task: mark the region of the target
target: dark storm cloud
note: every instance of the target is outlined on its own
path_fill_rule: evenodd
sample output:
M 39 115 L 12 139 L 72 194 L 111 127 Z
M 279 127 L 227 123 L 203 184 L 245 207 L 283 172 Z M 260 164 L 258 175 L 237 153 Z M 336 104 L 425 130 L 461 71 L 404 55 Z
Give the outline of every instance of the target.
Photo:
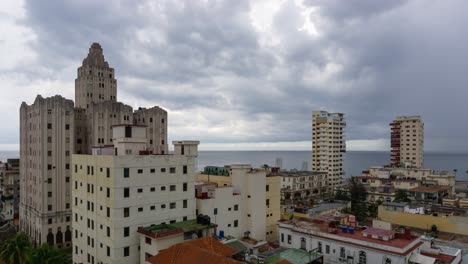
M 36 38 L 32 46 L 37 55 L 37 63 L 49 69 L 36 71 L 33 66 L 20 70 L 31 76 L 45 76 L 73 83 L 75 71 L 58 74 L 63 67 L 78 68 L 92 41 L 101 42 L 107 60 L 116 70 L 119 86 L 119 100 L 144 105 L 156 104 L 171 110 L 171 135 L 198 138 L 205 142 L 238 142 L 309 141 L 311 132 L 311 111 L 319 109 L 344 112 L 348 119 L 347 140 L 389 138 L 388 123 L 397 115 L 422 115 L 426 126 L 426 149 L 466 150 L 468 146 L 468 123 L 462 121 L 466 112 L 468 54 L 466 50 L 468 36 L 467 19 L 468 1 L 438 1 L 306 0 L 300 5 L 286 0 L 272 17 L 271 28 L 263 31 L 253 25 L 250 12 L 256 2 L 242 1 L 94 1 L 39 1 L 27 0 L 25 4 L 26 15 L 22 23 L 34 31 Z M 315 27 L 317 35 L 302 29 L 307 17 Z M 313 8 L 308 17 L 303 16 L 304 7 Z M 273 40 L 264 41 L 267 35 L 274 36 Z

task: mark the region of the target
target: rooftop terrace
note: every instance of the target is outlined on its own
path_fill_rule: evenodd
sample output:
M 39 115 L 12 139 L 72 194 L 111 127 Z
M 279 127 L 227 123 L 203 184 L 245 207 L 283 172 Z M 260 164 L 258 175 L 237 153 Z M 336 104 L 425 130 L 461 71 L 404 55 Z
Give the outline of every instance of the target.
M 150 237 L 157 238 L 161 238 L 174 235 L 182 234 L 184 233 L 207 229 L 217 227 L 213 224 L 206 225 L 197 223 L 196 219 L 184 221 L 171 224 L 167 224 L 153 225 L 146 227 L 139 227 L 138 232 Z

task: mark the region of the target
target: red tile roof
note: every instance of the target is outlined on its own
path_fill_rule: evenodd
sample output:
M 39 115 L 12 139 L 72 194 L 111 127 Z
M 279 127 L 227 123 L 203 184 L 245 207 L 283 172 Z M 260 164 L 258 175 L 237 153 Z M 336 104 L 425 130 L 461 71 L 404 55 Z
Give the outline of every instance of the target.
M 148 258 L 147 261 L 153 264 L 184 264 L 188 263 L 193 264 L 237 264 L 242 263 L 228 257 L 238 252 L 236 250 L 223 244 L 211 237 L 203 238 L 186 242 L 177 244 L 165 250 L 161 251 L 158 255 Z

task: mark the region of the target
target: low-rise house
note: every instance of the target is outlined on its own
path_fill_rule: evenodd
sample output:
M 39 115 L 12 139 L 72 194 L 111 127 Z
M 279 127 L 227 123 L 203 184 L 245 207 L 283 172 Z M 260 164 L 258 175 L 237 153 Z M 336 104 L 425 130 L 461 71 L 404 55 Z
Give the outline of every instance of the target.
M 2 224 L 2 222 L 7 222 L 12 225 L 14 219 L 18 219 L 19 209 L 19 159 L 8 159 L 6 163 L 0 162 L 0 227 Z
M 326 182 L 327 176 L 327 172 L 300 171 L 294 170 L 288 171 L 279 171 L 279 175 L 281 176 L 281 201 L 282 205 L 288 205 L 295 202 L 306 202 L 318 197 L 324 192 L 326 192 L 327 187 Z

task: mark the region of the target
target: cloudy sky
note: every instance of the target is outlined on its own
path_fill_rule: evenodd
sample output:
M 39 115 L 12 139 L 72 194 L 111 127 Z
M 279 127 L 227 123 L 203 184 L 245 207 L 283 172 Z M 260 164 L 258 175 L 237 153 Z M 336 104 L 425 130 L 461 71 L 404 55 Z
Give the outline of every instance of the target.
M 468 0 L 402 0 L 386 1 L 364 0 L 300 0 L 214 1 L 210 0 L 164 1 L 26 0 L 22 1 L 0 1 L 0 149 L 18 149 L 18 118 L 21 101 L 31 104 L 37 94 L 48 96 L 59 94 L 74 100 L 74 81 L 76 73 L 92 42 L 99 42 L 110 65 L 115 68 L 118 82 L 118 100 L 135 107 L 159 105 L 169 111 L 169 139 L 200 139 L 203 149 L 311 149 L 311 111 L 319 109 L 346 113 L 348 150 L 387 150 L 389 145 L 389 123 L 396 115 L 421 115 L 425 124 L 425 149 L 429 151 L 468 151 L 468 14 Z

